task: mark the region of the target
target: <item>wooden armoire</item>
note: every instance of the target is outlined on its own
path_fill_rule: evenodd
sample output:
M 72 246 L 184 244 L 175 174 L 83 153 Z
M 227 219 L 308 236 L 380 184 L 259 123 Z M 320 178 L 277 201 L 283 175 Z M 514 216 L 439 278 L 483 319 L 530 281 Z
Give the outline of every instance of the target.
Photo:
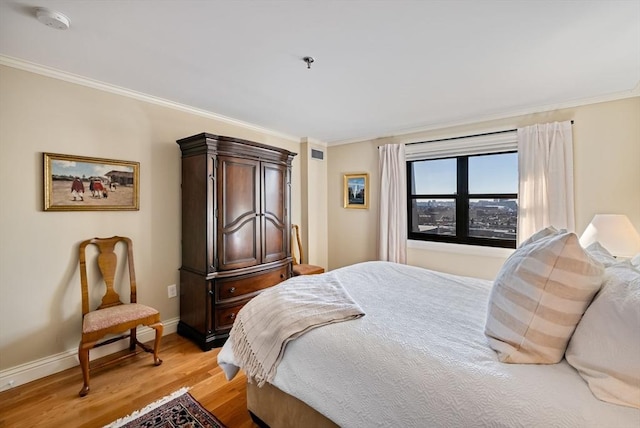
M 225 342 L 238 311 L 252 298 L 266 288 L 273 286 L 291 276 L 291 262 L 290 235 L 291 231 L 290 204 L 291 163 L 296 154 L 286 150 L 235 138 L 202 133 L 176 141 L 182 152 L 182 264 L 180 272 L 180 320 L 177 333 L 194 340 L 204 351 L 219 346 Z

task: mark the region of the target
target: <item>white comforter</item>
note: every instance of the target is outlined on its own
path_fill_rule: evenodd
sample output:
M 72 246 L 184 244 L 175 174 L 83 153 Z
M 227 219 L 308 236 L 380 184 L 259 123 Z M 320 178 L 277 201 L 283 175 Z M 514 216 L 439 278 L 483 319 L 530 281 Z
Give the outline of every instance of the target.
M 299 398 L 344 428 L 355 427 L 632 427 L 640 427 L 640 410 L 606 403 L 595 398 L 584 381 L 566 361 L 553 365 L 518 365 L 501 363 L 487 343 L 483 331 L 491 282 L 439 273 L 419 268 L 383 262 L 367 262 L 332 271 L 367 315 L 363 318 L 316 329 L 289 343 L 272 383 L 281 390 Z M 229 375 L 233 375 L 234 357 L 228 342 L 219 353 L 218 360 Z

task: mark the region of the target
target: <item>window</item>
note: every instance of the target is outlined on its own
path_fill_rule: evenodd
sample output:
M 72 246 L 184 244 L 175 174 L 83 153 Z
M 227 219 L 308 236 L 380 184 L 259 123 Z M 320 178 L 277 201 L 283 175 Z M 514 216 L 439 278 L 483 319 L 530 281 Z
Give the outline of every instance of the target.
M 409 239 L 447 242 L 476 245 L 516 248 L 518 174 L 517 151 L 506 152 L 485 154 L 468 154 L 431 159 L 408 160 L 407 165 Z

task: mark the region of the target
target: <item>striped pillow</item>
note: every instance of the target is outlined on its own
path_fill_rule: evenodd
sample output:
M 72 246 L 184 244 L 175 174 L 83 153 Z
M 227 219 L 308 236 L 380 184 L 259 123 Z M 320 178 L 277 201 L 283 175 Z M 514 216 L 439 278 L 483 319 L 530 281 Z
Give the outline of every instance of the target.
M 518 248 L 505 262 L 495 281 L 490 297 L 485 331 L 490 345 L 498 354 L 500 361 L 510 363 L 553 364 L 562 360 L 568 342 L 577 324 L 603 282 L 604 266 L 591 257 L 580 245 L 577 236 L 573 233 L 562 232 L 550 235 Z
M 552 226 L 548 226 L 548 227 L 541 229 L 528 238 L 520 244 L 520 248 L 521 247 L 528 245 L 539 240 L 547 238 L 551 236 L 556 235 L 562 232 L 566 232 L 566 228 L 560 231 L 556 229 L 556 228 Z

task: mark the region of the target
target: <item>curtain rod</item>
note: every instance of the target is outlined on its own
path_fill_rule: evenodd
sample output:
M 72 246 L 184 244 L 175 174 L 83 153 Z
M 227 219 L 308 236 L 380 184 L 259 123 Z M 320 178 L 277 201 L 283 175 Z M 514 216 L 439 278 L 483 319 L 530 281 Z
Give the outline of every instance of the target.
M 477 134 L 463 136 L 438 139 L 423 141 L 418 142 L 406 143 L 406 145 L 421 144 L 426 143 L 446 141 L 453 140 L 483 136 L 499 134 L 510 132 L 514 132 L 517 131 L 517 127 L 516 129 L 511 129 L 499 131 L 490 132 Z M 575 121 L 571 120 L 571 124 L 573 125 Z

